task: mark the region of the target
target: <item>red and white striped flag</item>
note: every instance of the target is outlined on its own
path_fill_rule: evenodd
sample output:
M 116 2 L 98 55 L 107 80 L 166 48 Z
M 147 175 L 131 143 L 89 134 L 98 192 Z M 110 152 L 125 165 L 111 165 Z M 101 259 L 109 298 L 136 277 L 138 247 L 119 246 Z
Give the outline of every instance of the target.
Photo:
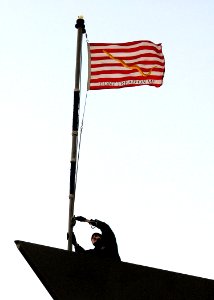
M 134 41 L 136 42 L 120 43 L 88 43 L 89 65 L 88 90 L 108 89 L 128 87 L 143 85 L 149 85 L 159 87 L 162 85 L 165 68 L 165 62 L 162 50 L 162 44 L 156 44 L 150 41 Z

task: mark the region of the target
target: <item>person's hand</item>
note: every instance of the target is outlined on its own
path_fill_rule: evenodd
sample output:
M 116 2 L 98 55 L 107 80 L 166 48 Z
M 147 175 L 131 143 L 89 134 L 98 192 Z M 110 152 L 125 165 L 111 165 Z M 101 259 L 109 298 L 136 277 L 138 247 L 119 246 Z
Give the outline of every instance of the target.
M 71 220 L 71 226 L 74 227 L 76 223 L 76 219 L 74 215 Z
M 75 216 L 75 220 L 82 222 L 87 222 L 87 219 L 86 218 L 81 216 L 77 216 L 76 218 Z
M 72 232 L 72 245 L 76 246 L 77 244 L 76 238 L 74 232 Z

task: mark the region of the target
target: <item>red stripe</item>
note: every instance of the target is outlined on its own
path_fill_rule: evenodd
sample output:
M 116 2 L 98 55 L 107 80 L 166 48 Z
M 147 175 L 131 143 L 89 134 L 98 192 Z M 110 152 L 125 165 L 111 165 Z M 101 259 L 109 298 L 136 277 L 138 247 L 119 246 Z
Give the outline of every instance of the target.
M 104 87 L 100 86 L 96 86 L 90 87 L 90 90 L 95 90 L 110 89 L 116 89 L 128 87 L 133 87 L 145 85 L 153 86 L 157 87 L 157 88 L 161 86 L 163 84 L 158 85 L 160 84 L 138 84 L 136 85 L 119 86 L 106 86 Z
M 153 60 L 155 61 L 140 61 L 136 63 L 133 63 L 127 64 L 131 66 L 136 65 L 141 65 L 139 64 L 146 65 L 152 65 L 160 67 L 164 67 L 166 65 L 163 63 L 159 63 L 161 62 L 157 61 Z M 108 63 L 99 64 L 95 64 L 91 63 L 91 68 L 109 67 L 120 67 L 123 65 L 120 63 L 114 62 L 116 63 L 106 64 Z M 105 70 L 102 71 L 105 72 Z
M 154 43 L 148 40 L 142 40 L 140 41 L 136 41 L 121 43 L 89 43 L 89 45 L 94 46 L 107 46 L 112 45 L 125 46 L 127 46 L 125 45 L 130 46 L 144 42 L 147 43 L 151 43 L 153 45 L 161 46 L 161 43 L 157 44 Z
M 91 73 L 95 73 L 106 74 L 114 73 L 116 74 L 123 71 L 128 71 L 137 72 L 137 69 L 129 69 L 124 67 L 123 69 L 116 69 L 104 70 L 100 70 L 97 68 L 93 68 L 93 71 L 91 68 Z M 152 69 L 154 71 L 163 72 L 164 70 L 165 69 L 159 66 L 156 66 L 156 67 Z M 143 72 L 147 72 L 150 71 L 151 69 L 151 67 L 145 68 L 147 67 L 140 67 L 140 68 Z
M 131 48 L 122 48 L 118 49 L 112 48 L 107 48 L 103 47 L 103 49 L 90 49 L 90 51 L 92 54 L 97 53 L 103 53 L 103 50 L 105 50 L 110 53 L 117 53 L 119 52 L 130 53 L 138 51 L 143 51 L 147 50 L 149 51 L 151 50 L 156 52 L 157 53 L 162 53 L 162 50 L 157 48 L 153 46 L 137 46 L 139 47 Z
M 129 69 L 126 69 L 122 70 L 113 70 L 97 71 L 91 71 L 91 76 L 102 75 L 102 73 L 105 77 L 106 74 L 112 74 L 112 76 L 115 74 L 125 74 L 123 75 L 133 74 L 139 71 L 135 70 L 137 69 L 133 70 Z M 141 69 L 142 71 L 146 73 L 147 71 L 147 74 L 150 70 L 151 69 Z M 151 70 L 153 71 L 158 71 L 163 72 L 163 69 L 159 70 L 161 69 L 156 68 L 156 69 Z

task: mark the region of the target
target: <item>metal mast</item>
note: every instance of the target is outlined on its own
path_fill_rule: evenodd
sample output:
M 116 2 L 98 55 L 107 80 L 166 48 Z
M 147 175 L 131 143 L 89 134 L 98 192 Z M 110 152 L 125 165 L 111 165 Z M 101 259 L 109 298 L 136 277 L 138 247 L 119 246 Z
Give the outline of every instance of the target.
M 67 235 L 68 243 L 68 250 L 72 252 L 72 230 L 73 232 L 72 224 L 72 220 L 74 213 L 75 189 L 76 191 L 76 178 L 77 156 L 77 146 L 78 140 L 79 118 L 80 95 L 80 89 L 81 67 L 81 63 L 82 41 L 82 37 L 85 32 L 84 18 L 78 17 L 75 27 L 77 28 L 77 42 L 76 59 L 75 82 L 74 94 L 73 113 L 72 136 L 72 142 L 71 159 L 70 176 L 70 180 L 69 203 L 69 210 L 68 233 L 68 237 Z

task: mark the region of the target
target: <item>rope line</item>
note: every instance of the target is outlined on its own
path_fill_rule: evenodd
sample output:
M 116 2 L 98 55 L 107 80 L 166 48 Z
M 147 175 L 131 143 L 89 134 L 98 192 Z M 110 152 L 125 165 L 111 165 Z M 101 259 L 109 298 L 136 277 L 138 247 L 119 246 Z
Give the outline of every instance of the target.
M 78 171 L 79 161 L 80 153 L 82 138 L 83 127 L 85 114 L 86 109 L 87 97 L 88 93 L 86 92 L 84 107 L 82 119 L 80 130 L 79 138 L 78 147 L 78 153 L 76 166 L 75 181 L 75 188 L 76 190 L 77 178 Z
M 79 163 L 80 153 L 81 146 L 82 136 L 84 121 L 85 116 L 86 108 L 87 99 L 88 91 L 86 91 L 85 98 L 84 106 L 83 111 L 81 124 L 80 129 L 78 144 L 78 148 L 77 146 L 78 152 L 76 164 L 75 179 L 75 190 L 76 192 L 77 179 Z M 81 97 L 81 76 L 80 78 L 80 99 Z M 81 72 L 82 70 L 82 53 L 81 55 Z M 88 45 L 88 38 L 86 33 L 86 42 Z

